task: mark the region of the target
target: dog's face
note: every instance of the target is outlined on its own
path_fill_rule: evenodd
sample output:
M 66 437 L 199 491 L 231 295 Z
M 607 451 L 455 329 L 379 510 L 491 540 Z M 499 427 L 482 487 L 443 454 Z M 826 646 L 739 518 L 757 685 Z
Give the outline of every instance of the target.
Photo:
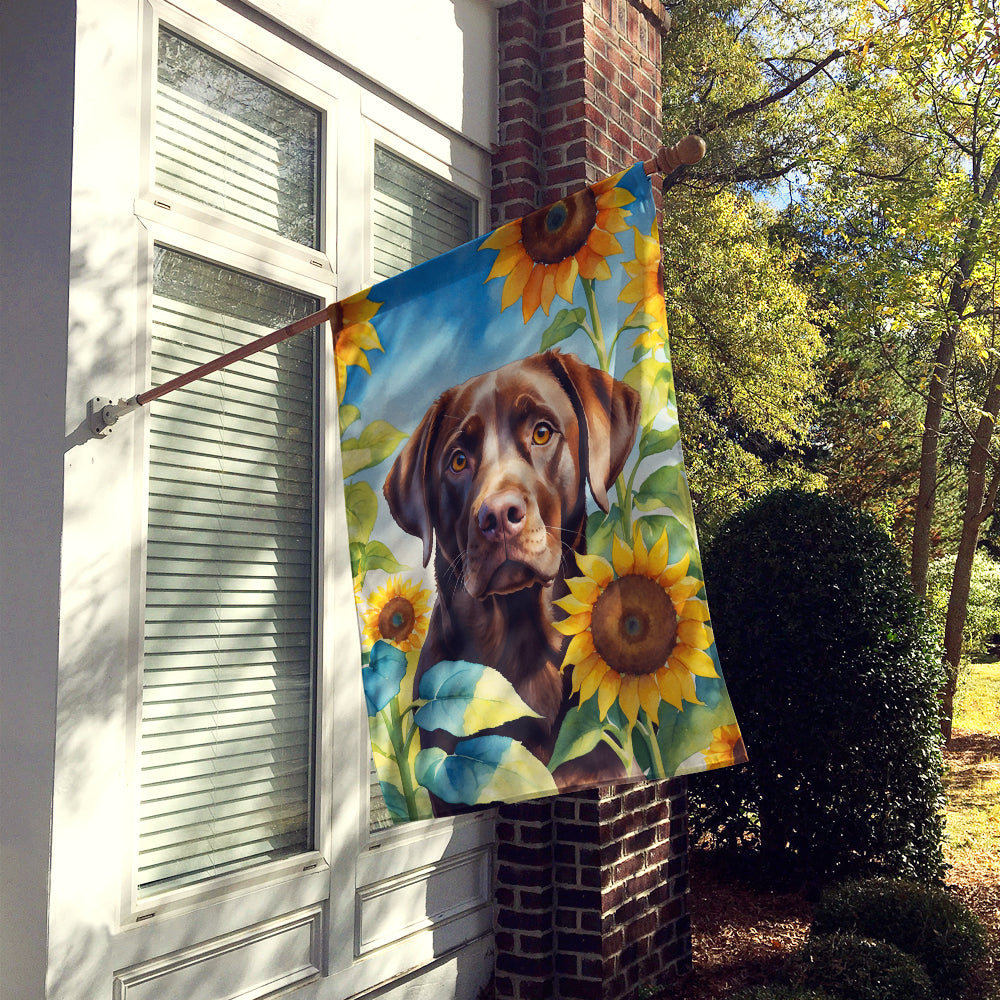
M 553 351 L 504 366 L 447 391 L 432 405 L 390 471 L 384 490 L 392 515 L 405 530 L 423 539 L 425 565 L 429 559 L 434 535 L 447 569 L 473 598 L 510 593 L 535 584 L 551 585 L 568 553 L 581 545 L 585 518 L 585 485 L 589 482 L 596 501 L 607 511 L 607 490 L 621 470 L 634 441 L 639 415 L 639 395 L 627 386 L 569 356 Z

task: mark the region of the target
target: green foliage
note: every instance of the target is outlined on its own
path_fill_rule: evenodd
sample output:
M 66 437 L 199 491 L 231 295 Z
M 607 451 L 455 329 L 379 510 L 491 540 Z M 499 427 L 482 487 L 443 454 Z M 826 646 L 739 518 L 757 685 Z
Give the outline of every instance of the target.
M 733 997 L 733 1000 L 839 1000 L 822 989 L 804 988 L 780 984 L 754 987 L 741 991 Z
M 931 880 L 942 874 L 943 794 L 937 698 L 942 672 L 933 638 L 891 540 L 871 519 L 833 498 L 796 490 L 778 490 L 738 513 L 722 528 L 706 552 L 705 567 L 717 643 L 731 696 L 746 740 L 750 764 L 726 774 L 704 776 L 691 785 L 694 834 L 711 834 L 723 846 L 744 848 L 771 871 L 819 877 L 886 873 Z
M 795 983 L 808 988 L 823 988 L 840 1000 L 933 1000 L 934 994 L 930 979 L 919 961 L 892 945 L 850 934 L 833 934 L 810 938 L 794 965 L 792 975 Z
M 963 657 L 974 657 L 987 652 L 990 637 L 1000 633 L 1000 604 L 997 599 L 1000 594 L 1000 564 L 983 549 L 978 549 L 973 565 L 965 626 L 963 632 Z M 929 569 L 927 598 L 932 620 L 943 631 L 955 561 L 953 557 L 944 557 L 933 561 Z
M 921 961 L 940 997 L 959 998 L 972 969 L 987 953 L 985 932 L 980 922 L 963 904 L 943 888 L 925 886 L 901 879 L 874 879 L 831 887 L 825 891 L 814 912 L 813 935 L 849 932 L 891 944 Z

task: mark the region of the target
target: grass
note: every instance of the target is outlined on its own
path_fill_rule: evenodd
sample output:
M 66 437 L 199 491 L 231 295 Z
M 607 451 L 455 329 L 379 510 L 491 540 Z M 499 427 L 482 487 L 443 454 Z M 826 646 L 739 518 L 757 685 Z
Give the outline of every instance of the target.
M 1000 880 L 1000 712 L 1000 662 L 973 665 L 963 675 L 956 701 L 953 737 L 948 749 L 950 764 L 947 786 L 947 853 L 949 862 L 956 867 L 972 862 L 994 868 Z

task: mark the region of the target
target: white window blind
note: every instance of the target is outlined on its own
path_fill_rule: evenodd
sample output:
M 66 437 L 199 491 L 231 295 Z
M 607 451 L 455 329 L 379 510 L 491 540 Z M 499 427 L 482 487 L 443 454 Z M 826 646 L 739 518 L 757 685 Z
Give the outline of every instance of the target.
M 471 240 L 477 232 L 477 201 L 456 187 L 421 169 L 386 149 L 376 145 L 375 156 L 373 239 L 374 271 L 379 280 L 388 278 Z M 370 767 L 370 828 L 374 831 L 391 825 L 392 821 L 380 790 L 373 762 Z
M 160 31 L 154 133 L 156 186 L 219 210 L 236 219 L 310 247 L 318 246 L 317 212 L 320 114 L 306 105 L 161 26 Z
M 140 895 L 195 882 L 311 848 L 314 697 L 315 425 L 315 330 L 293 338 L 170 394 L 150 406 L 150 458 L 144 652 L 142 677 L 141 792 L 138 862 Z M 318 308 L 312 297 L 158 246 L 154 263 L 152 383 L 156 385 Z
M 476 235 L 476 200 L 458 188 L 419 168 L 381 146 L 375 147 L 374 209 L 374 272 L 379 279 L 387 278 L 463 244 Z

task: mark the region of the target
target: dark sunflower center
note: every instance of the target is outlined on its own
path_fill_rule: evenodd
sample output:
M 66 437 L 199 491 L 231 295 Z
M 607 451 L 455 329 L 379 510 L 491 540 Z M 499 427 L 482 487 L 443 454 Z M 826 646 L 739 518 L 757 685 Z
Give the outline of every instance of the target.
M 549 207 L 538 210 L 526 216 L 521 222 L 522 240 L 525 251 L 536 263 L 555 264 L 573 255 L 584 245 L 596 222 L 597 216 L 596 197 L 591 189 L 587 188 Z
M 612 581 L 595 603 L 592 614 L 592 632 L 595 648 L 607 664 L 619 673 L 637 675 L 653 673 L 665 664 L 676 642 L 677 616 L 670 597 L 660 585 L 644 576 L 628 575 Z
M 379 615 L 378 624 L 380 633 L 383 638 L 392 641 L 401 641 L 406 639 L 413 630 L 415 623 L 415 611 L 410 601 L 403 597 L 397 596 L 389 600 L 382 609 Z

